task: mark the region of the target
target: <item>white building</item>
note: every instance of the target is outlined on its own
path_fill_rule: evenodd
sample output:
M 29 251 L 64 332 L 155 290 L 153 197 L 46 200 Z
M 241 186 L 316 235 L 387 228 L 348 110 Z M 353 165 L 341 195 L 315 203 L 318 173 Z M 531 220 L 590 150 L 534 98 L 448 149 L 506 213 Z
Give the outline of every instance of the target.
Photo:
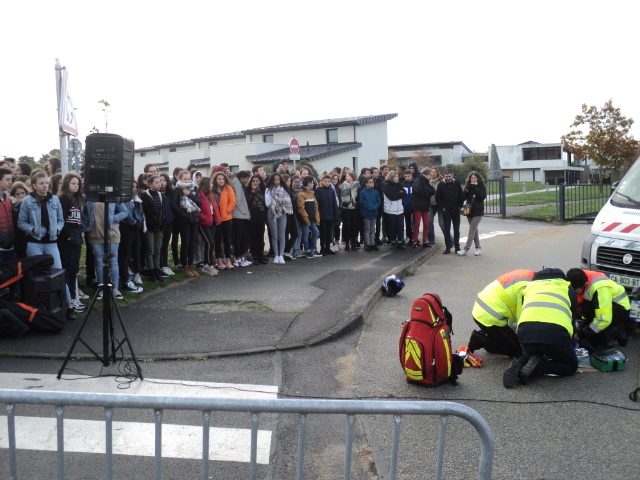
M 397 161 L 398 165 L 405 166 L 409 164 L 412 156 L 426 152 L 434 165 L 460 164 L 463 163 L 463 156 L 473 153 L 462 141 L 452 141 L 450 142 L 431 143 L 409 144 L 393 145 L 388 147 L 389 153 L 394 152 L 397 157 Z
M 208 175 L 210 167 L 224 163 L 229 164 L 232 171 L 249 170 L 256 164 L 263 164 L 269 168 L 275 161 L 289 160 L 289 140 L 295 137 L 300 145 L 300 159 L 308 161 L 318 172 L 329 170 L 337 166 L 342 167 L 347 166 L 357 170 L 361 167 L 379 165 L 381 160 L 386 161 L 388 155 L 387 136 L 387 121 L 397 117 L 396 113 L 390 114 L 310 121 L 275 125 L 216 135 L 136 149 L 135 154 L 135 175 L 142 173 L 145 164 L 157 165 L 161 171 L 170 172 L 177 167 L 185 168 L 190 164 L 195 165 Z
M 532 181 L 544 183 L 554 183 L 562 179 L 567 183 L 583 182 L 587 180 L 584 174 L 585 170 L 584 166 L 577 166 L 568 153 L 563 151 L 561 143 L 540 143 L 533 141 L 529 141 L 516 145 L 495 146 L 504 178 L 517 182 Z M 492 148 L 489 147 L 489 162 L 491 162 Z

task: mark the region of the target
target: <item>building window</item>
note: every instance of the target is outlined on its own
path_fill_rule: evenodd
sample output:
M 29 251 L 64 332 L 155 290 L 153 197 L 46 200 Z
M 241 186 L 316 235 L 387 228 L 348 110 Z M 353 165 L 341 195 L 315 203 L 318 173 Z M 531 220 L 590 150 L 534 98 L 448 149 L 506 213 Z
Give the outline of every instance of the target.
M 339 129 L 336 128 L 332 129 L 327 129 L 326 132 L 326 140 L 327 144 L 331 144 L 338 143 L 338 130 Z
M 527 161 L 532 160 L 561 160 L 561 146 L 555 146 L 553 147 L 524 148 L 523 149 L 523 160 Z
M 430 158 L 433 165 L 442 165 L 442 155 L 431 155 Z
M 144 157 L 146 156 L 146 152 L 140 152 L 140 157 Z
M 207 144 L 210 146 L 215 146 L 219 143 L 216 141 L 211 141 Z
M 266 134 L 262 136 L 263 140 L 263 143 L 273 143 L 274 141 L 273 134 Z
M 176 147 L 173 147 L 169 149 L 169 152 L 176 152 Z

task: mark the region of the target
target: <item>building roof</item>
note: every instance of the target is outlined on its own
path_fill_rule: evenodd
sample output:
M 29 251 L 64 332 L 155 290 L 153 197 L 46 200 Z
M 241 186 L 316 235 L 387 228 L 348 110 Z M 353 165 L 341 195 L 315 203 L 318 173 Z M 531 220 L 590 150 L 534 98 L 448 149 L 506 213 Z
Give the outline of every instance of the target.
M 546 143 L 542 143 L 537 141 L 530 140 L 516 145 L 498 145 L 498 147 L 508 147 L 519 146 L 523 147 L 548 146 L 555 146 L 562 145 L 561 143 L 557 142 Z
M 388 114 L 365 116 L 351 117 L 332 119 L 317 120 L 280 124 L 243 130 L 244 134 L 260 133 L 293 130 L 313 129 L 320 127 L 335 127 L 353 125 L 359 126 L 385 122 L 397 117 L 397 113 Z
M 362 144 L 357 142 L 349 142 L 351 143 L 328 144 L 319 145 L 301 146 L 300 151 L 300 159 L 310 161 L 317 160 L 353 150 L 362 147 Z M 246 159 L 256 164 L 267 163 L 272 163 L 276 161 L 289 161 L 289 156 L 290 152 L 288 147 L 273 151 L 255 155 L 247 155 Z
M 393 151 L 400 150 L 410 150 L 414 151 L 434 149 L 453 149 L 455 145 L 460 145 L 464 147 L 468 152 L 473 153 L 462 141 L 452 141 L 448 142 L 421 143 L 415 144 L 407 144 L 389 145 L 388 149 Z
M 147 147 L 137 148 L 136 147 L 135 152 L 143 152 L 155 150 L 158 150 L 162 148 L 166 148 L 177 147 L 186 145 L 195 144 L 196 142 L 222 140 L 234 138 L 244 138 L 245 135 L 242 132 L 238 131 L 236 132 L 232 132 L 201 137 L 162 144 Z
M 134 152 L 143 152 L 187 145 L 205 141 L 212 141 L 239 138 L 243 138 L 248 134 L 273 132 L 291 130 L 302 130 L 318 128 L 322 127 L 327 128 L 352 125 L 356 126 L 360 126 L 384 122 L 397 117 L 397 113 L 386 114 L 318 120 L 281 124 L 255 128 L 251 129 L 207 136 L 146 147 L 136 148 Z
M 145 152 L 154 150 L 158 150 L 162 148 L 182 146 L 192 144 L 195 142 L 192 140 L 184 140 L 163 144 L 148 147 L 136 148 L 134 152 Z
M 210 141 L 223 140 L 227 139 L 240 138 L 244 138 L 245 134 L 241 131 L 232 132 L 201 137 L 196 138 L 192 139 L 193 142 Z

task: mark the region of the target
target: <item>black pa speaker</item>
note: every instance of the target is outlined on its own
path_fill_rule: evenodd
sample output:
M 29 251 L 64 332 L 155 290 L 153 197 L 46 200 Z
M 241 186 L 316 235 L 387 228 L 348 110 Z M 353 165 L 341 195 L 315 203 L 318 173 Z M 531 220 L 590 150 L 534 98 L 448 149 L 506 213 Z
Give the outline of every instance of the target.
M 132 191 L 134 156 L 134 142 L 119 135 L 106 133 L 95 133 L 86 137 L 85 146 L 84 181 L 84 190 L 87 200 L 91 201 L 118 202 L 125 202 L 131 199 Z
M 65 269 L 52 269 L 49 271 L 32 272 L 27 273 L 22 281 L 22 299 L 27 305 L 50 312 L 61 321 L 65 321 L 67 308 L 65 299 L 66 277 Z

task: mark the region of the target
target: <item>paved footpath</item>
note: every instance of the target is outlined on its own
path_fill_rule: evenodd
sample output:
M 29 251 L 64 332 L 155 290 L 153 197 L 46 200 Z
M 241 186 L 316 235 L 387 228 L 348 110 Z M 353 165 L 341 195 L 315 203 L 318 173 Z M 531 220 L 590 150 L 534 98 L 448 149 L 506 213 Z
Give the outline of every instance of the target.
M 121 309 L 127 331 L 139 359 L 170 359 L 210 357 L 282 350 L 309 346 L 334 338 L 348 330 L 359 326 L 379 297 L 382 279 L 392 273 L 402 274 L 419 265 L 438 248 L 407 248 L 399 250 L 381 246 L 379 252 L 354 251 L 315 259 L 298 259 L 283 265 L 270 264 L 220 272 L 217 277 L 203 276 L 163 290 Z M 0 355 L 63 359 L 82 323 L 80 318 L 58 335 L 31 335 L 18 339 L 0 339 Z M 81 335 L 96 351 L 101 352 L 102 324 L 102 307 L 98 302 Z M 74 351 L 74 358 L 81 357 L 89 351 L 79 342 Z M 116 338 L 122 338 L 119 326 L 116 321 Z

